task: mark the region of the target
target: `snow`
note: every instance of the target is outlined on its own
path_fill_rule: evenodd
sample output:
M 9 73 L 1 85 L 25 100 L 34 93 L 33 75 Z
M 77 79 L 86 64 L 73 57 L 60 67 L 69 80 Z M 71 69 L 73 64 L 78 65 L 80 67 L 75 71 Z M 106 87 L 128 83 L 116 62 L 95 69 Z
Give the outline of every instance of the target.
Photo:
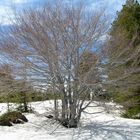
M 111 110 L 108 114 L 105 109 L 104 104 L 100 104 L 97 102 L 92 103 L 85 111 L 82 115 L 82 118 L 78 128 L 73 128 L 69 129 L 65 128 L 60 125 L 56 121 L 46 118 L 45 115 L 49 114 L 53 107 L 53 102 L 51 101 L 45 101 L 43 102 L 37 102 L 31 103 L 31 106 L 35 109 L 36 113 L 35 114 L 31 113 L 30 113 L 24 115 L 28 118 L 29 122 L 24 124 L 17 124 L 12 127 L 4 127 L 0 126 L 0 140 L 140 140 L 140 120 L 125 119 L 120 117 L 119 116 L 119 110 L 120 106 L 115 105 L 114 103 L 109 103 L 105 106 Z M 0 114 L 1 114 L 6 111 L 6 104 L 2 103 L 1 105 L 0 103 Z M 116 111 L 113 111 L 114 107 Z M 12 106 L 14 106 L 13 103 Z

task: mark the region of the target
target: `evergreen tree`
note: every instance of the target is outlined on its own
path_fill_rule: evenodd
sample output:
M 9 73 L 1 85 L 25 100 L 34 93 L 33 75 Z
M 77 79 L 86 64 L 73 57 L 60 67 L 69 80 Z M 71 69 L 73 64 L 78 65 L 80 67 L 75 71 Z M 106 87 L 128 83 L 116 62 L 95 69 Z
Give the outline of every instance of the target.
M 109 78 L 112 80 L 116 81 L 115 84 L 116 88 L 112 87 L 111 88 L 115 94 L 115 99 L 123 104 L 126 110 L 126 112 L 125 116 L 128 117 L 133 117 L 140 112 L 140 90 L 139 85 L 140 87 L 140 80 L 139 82 L 140 77 L 140 73 L 139 69 L 140 63 L 140 5 L 137 1 L 131 0 L 127 0 L 126 4 L 124 5 L 122 10 L 119 12 L 117 17 L 113 23 L 112 26 L 110 33 L 109 49 L 108 50 L 109 60 L 113 67 L 109 72 Z
M 132 4 L 136 1 L 134 0 L 127 0 L 126 3 L 126 5 L 134 5 Z

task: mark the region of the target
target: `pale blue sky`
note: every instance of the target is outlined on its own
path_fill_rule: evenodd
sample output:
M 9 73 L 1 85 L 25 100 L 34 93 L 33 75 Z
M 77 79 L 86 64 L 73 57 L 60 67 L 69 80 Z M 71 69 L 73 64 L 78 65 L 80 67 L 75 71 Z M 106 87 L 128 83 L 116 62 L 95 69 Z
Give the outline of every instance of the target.
M 12 18 L 13 18 L 13 13 L 12 9 L 16 9 L 15 8 L 19 10 L 20 9 L 28 7 L 37 7 L 41 6 L 48 1 L 53 3 L 55 1 L 53 0 L 0 0 L 0 24 L 6 25 L 10 24 L 9 17 Z M 119 11 L 122 7 L 122 6 L 125 2 L 127 0 L 83 0 L 88 7 L 92 9 L 98 8 L 102 6 L 106 7 L 106 11 L 110 14 L 112 18 L 115 17 L 116 13 L 116 11 Z M 62 0 L 68 3 L 71 2 L 73 2 L 75 4 L 80 0 Z

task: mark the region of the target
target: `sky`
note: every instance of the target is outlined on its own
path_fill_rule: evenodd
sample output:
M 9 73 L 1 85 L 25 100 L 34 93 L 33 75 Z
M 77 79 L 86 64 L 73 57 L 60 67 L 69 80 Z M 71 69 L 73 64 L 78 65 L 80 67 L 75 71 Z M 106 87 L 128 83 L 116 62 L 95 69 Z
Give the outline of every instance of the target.
M 53 3 L 54 0 L 0 0 L 0 24 L 4 25 L 8 25 L 12 23 L 10 21 L 11 17 L 12 19 L 14 18 L 13 9 L 15 9 L 19 10 L 24 9 L 28 7 L 33 7 L 35 8 L 40 7 L 48 1 Z M 106 8 L 106 12 L 107 10 L 108 14 L 110 14 L 112 18 L 114 18 L 116 14 L 116 11 L 119 11 L 122 7 L 122 6 L 125 2 L 127 0 L 84 0 L 85 4 L 90 8 L 88 9 L 97 9 L 95 8 L 99 9 L 102 6 Z M 76 4 L 77 1 L 80 1 L 78 0 L 63 0 L 67 3 L 68 3 L 72 2 Z

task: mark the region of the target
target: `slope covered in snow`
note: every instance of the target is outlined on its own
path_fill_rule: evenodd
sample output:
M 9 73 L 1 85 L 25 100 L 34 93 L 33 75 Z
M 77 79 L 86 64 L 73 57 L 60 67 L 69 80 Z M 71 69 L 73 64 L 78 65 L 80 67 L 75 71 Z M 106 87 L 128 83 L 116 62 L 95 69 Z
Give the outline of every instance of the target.
M 46 102 L 37 102 L 31 103 L 36 112 L 35 114 L 25 114 L 29 121 L 28 123 L 22 124 L 17 124 L 12 127 L 4 127 L 0 126 L 0 140 L 140 140 L 140 120 L 136 120 L 126 119 L 120 117 L 115 114 L 117 113 L 112 113 L 113 111 L 109 114 L 105 111 L 104 107 L 100 106 L 99 106 L 97 102 L 92 103 L 85 111 L 82 115 L 81 123 L 79 124 L 79 128 L 72 129 L 68 129 L 63 127 L 58 123 L 53 120 L 48 119 L 44 116 L 50 113 L 51 109 L 53 106 L 53 102 L 49 101 L 44 101 Z M 2 111 L 0 114 L 6 110 L 6 104 L 0 104 L 0 111 Z M 108 106 L 113 106 L 113 104 L 108 104 Z

